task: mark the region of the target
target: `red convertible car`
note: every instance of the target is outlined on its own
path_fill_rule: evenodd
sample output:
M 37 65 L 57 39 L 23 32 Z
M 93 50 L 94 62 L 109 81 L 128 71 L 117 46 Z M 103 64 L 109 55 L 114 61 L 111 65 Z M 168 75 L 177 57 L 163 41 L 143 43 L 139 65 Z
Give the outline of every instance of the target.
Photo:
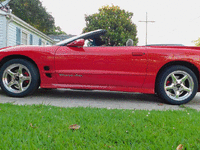
M 168 103 L 173 104 L 183 104 L 188 102 L 193 99 L 196 94 L 199 90 L 200 62 L 200 48 L 196 47 L 172 46 L 103 46 L 100 40 L 102 35 L 107 31 L 100 29 L 94 31 L 82 34 L 63 41 L 53 46 L 17 46 L 4 48 L 0 50 L 0 84 L 1 88 L 7 95 L 15 97 L 22 97 L 32 93 L 39 87 L 42 88 L 63 88 L 80 89 L 103 90 L 113 91 L 134 92 L 156 94 Z

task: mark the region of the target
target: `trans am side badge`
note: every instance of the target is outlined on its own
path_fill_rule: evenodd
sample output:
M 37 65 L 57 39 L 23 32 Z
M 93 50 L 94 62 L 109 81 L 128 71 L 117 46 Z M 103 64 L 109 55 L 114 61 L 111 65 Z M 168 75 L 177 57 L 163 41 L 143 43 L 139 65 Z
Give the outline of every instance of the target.
M 76 75 L 70 74 L 59 74 L 59 76 L 72 77 L 82 77 L 82 75 L 74 74 Z

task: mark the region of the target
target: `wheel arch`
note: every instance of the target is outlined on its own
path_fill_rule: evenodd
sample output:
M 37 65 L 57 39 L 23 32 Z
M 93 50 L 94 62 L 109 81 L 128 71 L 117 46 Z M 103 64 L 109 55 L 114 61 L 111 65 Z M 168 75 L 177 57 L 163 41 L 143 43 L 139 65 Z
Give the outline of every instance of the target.
M 4 57 L 0 62 L 0 70 L 4 63 L 6 63 L 8 61 L 12 60 L 13 59 L 24 59 L 30 62 L 37 68 L 38 72 L 39 76 L 40 75 L 39 72 L 39 70 L 37 64 L 34 62 L 36 61 L 34 61 L 30 58 L 26 56 L 22 55 L 11 55 Z M 39 78 L 39 86 L 41 82 L 41 81 L 40 77 Z
M 183 61 L 173 61 L 171 62 L 170 62 L 166 64 L 163 66 L 161 67 L 156 76 L 155 85 L 155 91 L 157 94 L 157 84 L 156 83 L 158 82 L 158 78 L 159 76 L 163 71 L 165 69 L 168 67 L 176 65 L 179 65 L 184 66 L 192 70 L 195 74 L 197 78 L 199 84 L 199 71 L 197 67 L 193 64 L 189 62 Z

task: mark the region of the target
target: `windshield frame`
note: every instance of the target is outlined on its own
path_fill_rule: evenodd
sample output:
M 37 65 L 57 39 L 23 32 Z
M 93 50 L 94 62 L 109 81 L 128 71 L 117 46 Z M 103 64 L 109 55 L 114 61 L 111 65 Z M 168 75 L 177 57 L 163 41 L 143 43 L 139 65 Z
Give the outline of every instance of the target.
M 97 29 L 99 30 L 95 30 L 90 32 L 84 33 L 80 35 L 75 36 L 70 38 L 57 43 L 56 45 L 59 46 L 65 46 L 70 43 L 76 40 L 81 39 L 87 39 L 95 37 L 102 35 L 106 33 L 106 30 L 102 29 Z

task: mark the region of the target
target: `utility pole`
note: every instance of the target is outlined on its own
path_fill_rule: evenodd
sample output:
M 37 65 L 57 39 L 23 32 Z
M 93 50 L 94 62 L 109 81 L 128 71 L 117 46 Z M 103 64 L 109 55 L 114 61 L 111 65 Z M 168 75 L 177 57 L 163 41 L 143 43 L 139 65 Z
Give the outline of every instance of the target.
M 141 22 L 145 22 L 146 24 L 146 46 L 147 44 L 147 25 L 149 22 L 154 23 L 156 21 L 148 21 L 147 12 L 146 13 L 146 21 L 138 21 Z

